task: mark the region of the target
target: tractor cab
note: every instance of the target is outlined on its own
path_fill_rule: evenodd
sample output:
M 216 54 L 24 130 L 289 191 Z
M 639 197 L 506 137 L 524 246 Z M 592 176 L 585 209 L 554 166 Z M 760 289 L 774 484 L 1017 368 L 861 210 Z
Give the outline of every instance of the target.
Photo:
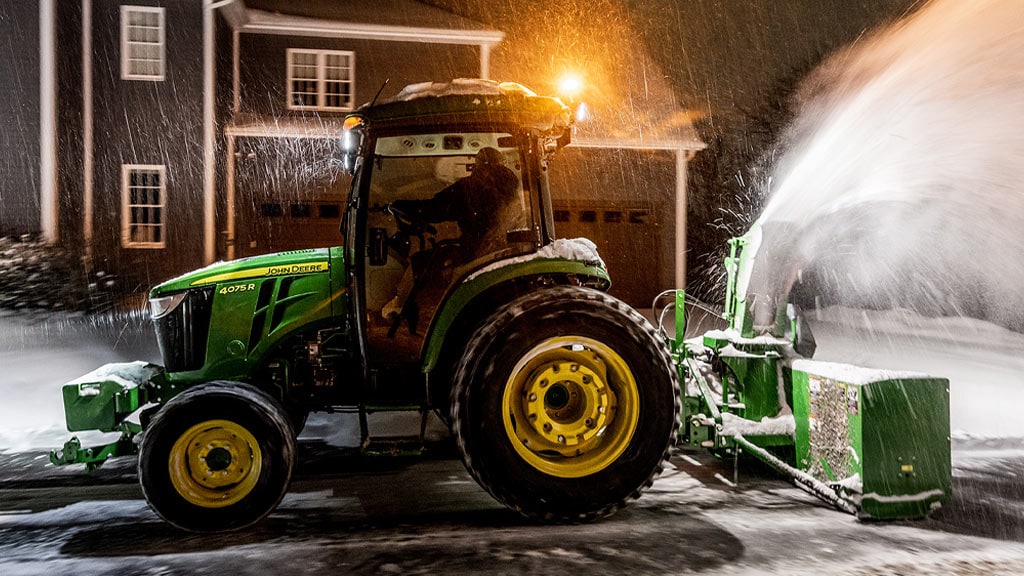
M 410 380 L 407 370 L 419 370 L 424 344 L 442 304 L 455 288 L 481 269 L 533 253 L 554 239 L 548 191 L 543 173 L 547 155 L 568 143 L 571 111 L 557 99 L 537 96 L 518 84 L 476 80 L 460 80 L 444 84 L 427 83 L 407 87 L 390 101 L 364 107 L 346 118 L 346 163 L 355 177 L 343 229 L 352 269 L 353 311 L 365 337 L 366 360 L 376 379 L 392 374 L 394 380 Z

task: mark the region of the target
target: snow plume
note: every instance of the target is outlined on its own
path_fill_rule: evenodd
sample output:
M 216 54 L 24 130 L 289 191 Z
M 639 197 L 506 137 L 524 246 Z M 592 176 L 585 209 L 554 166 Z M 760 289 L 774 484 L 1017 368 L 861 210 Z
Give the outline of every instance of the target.
M 773 169 L 767 205 L 761 217 L 767 249 L 799 263 L 816 296 L 853 305 L 879 308 L 901 306 L 931 314 L 966 315 L 990 320 L 1024 331 L 1024 152 L 1024 69 L 1018 61 L 1024 50 L 1024 4 L 1016 0 L 934 0 L 908 18 L 832 57 L 806 80 L 798 96 L 798 117 L 784 138 L 782 154 Z M 774 290 L 785 290 L 785 273 L 776 275 Z

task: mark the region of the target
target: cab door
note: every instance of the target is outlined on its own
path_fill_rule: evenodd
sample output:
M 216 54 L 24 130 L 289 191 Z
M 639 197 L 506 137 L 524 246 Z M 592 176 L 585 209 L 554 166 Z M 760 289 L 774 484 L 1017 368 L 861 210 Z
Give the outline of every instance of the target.
M 369 366 L 379 374 L 406 365 L 418 372 L 424 340 L 448 289 L 474 270 L 495 261 L 524 252 L 522 244 L 509 243 L 508 232 L 532 227 L 532 207 L 523 183 L 524 161 L 520 152 L 520 138 L 508 132 L 457 132 L 453 131 L 382 137 L 375 140 L 372 160 L 367 163 L 363 232 L 368 247 L 363 257 L 364 322 Z M 481 179 L 481 149 L 494 150 L 510 188 L 506 199 L 498 205 L 466 211 L 466 206 L 481 204 L 482 196 L 466 183 Z M 468 228 L 479 225 L 485 231 L 469 233 Z M 440 198 L 447 204 L 442 209 L 436 205 Z M 465 238 L 473 237 L 472 250 Z M 462 199 L 453 205 L 452 198 Z

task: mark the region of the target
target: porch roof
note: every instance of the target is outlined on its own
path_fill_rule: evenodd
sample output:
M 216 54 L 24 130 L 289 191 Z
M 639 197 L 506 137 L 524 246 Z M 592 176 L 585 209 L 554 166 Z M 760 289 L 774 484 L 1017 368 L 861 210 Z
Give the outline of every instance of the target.
M 478 22 L 411 0 L 376 0 L 372 2 L 361 0 L 341 0 L 330 2 L 298 2 L 283 0 L 237 0 L 223 7 L 225 17 L 234 28 L 242 32 L 285 35 L 356 38 L 458 44 L 487 45 L 500 43 L 506 34 Z

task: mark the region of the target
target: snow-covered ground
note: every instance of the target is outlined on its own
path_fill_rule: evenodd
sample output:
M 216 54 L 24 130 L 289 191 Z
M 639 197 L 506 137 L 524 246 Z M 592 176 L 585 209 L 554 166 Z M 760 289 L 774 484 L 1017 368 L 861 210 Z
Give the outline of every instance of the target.
M 979 444 L 960 443 L 961 448 L 994 444 L 999 450 L 954 450 L 953 501 L 932 519 L 903 523 L 864 523 L 834 510 L 779 479 L 742 466 L 735 486 L 730 464 L 701 451 L 675 454 L 667 471 L 639 501 L 605 521 L 587 525 L 541 526 L 523 522 L 476 486 L 457 460 L 422 458 L 386 467 L 336 451 L 307 452 L 306 457 L 326 459 L 299 476 L 279 508 L 259 528 L 239 534 L 190 536 L 163 525 L 148 508 L 134 480 L 134 465 L 127 459 L 115 460 L 93 475 L 41 465 L 45 455 L 13 452 L 57 447 L 66 439 L 59 393 L 61 384 L 110 361 L 157 360 L 148 326 L 137 321 L 88 323 L 73 319 L 0 316 L 0 446 L 10 482 L 0 490 L 0 574 L 61 573 L 92 574 L 296 573 L 523 573 L 586 572 L 590 573 L 823 574 L 866 576 L 889 574 L 983 574 L 1001 576 L 1024 573 L 1024 523 L 1020 522 L 1022 453 L 1019 440 L 990 441 L 984 437 L 1024 436 L 1024 426 L 1015 415 L 1024 369 L 1024 336 L 970 319 L 931 319 L 900 311 L 880 312 L 835 308 L 822 311 L 813 325 L 819 345 L 817 358 L 878 368 L 927 372 L 951 379 L 953 426 L 961 439 L 984 438 Z M 314 417 L 307 432 L 336 445 L 349 443 L 357 432 L 351 422 Z
M 136 360 L 160 361 L 153 334 L 147 322 L 131 317 L 87 319 L 83 317 L 47 314 L 26 316 L 0 312 L 0 395 L 4 400 L 0 405 L 0 451 L 19 451 L 60 447 L 70 437 L 65 428 L 61 391 L 63 384 L 106 363 Z M 98 434 L 81 434 L 84 441 L 103 437 Z
M 951 385 L 951 426 L 958 437 L 1001 437 L 1024 438 L 1024 420 L 1018 413 L 1024 402 L 1024 334 L 1012 332 L 987 322 L 966 318 L 926 318 L 908 311 L 869 311 L 835 307 L 809 313 L 818 346 L 816 359 L 883 369 L 918 371 L 949 378 Z M 0 451 L 24 451 L 60 447 L 66 439 L 60 393 L 61 385 L 108 362 L 139 360 L 160 362 L 151 330 L 147 322 L 136 318 L 105 319 L 99 322 L 57 316 L 27 317 L 8 314 L 0 316 L 0 394 L 5 399 L 0 405 Z M 358 431 L 352 420 L 337 416 L 312 417 L 307 434 L 329 439 L 333 444 L 354 445 Z M 79 434 L 88 443 L 90 434 Z

